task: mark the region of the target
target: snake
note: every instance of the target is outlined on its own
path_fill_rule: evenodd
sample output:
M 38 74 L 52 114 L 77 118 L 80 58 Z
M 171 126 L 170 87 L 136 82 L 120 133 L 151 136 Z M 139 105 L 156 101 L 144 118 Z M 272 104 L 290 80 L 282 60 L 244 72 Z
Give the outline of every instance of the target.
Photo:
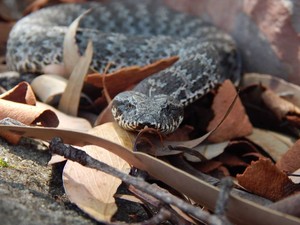
M 180 58 L 173 65 L 141 81 L 131 90 L 121 92 L 113 98 L 111 109 L 112 115 L 119 125 L 127 130 L 139 131 L 145 128 L 151 128 L 166 134 L 174 132 L 183 121 L 185 107 L 203 96 L 228 78 L 234 82 L 239 82 L 241 71 L 241 61 L 239 51 L 233 38 L 225 32 L 199 17 L 176 11 L 168 7 L 160 0 L 109 0 L 101 3 L 95 2 L 61 4 L 45 8 L 24 17 L 15 24 L 9 35 L 6 58 L 8 68 L 23 73 L 30 73 L 41 74 L 46 65 L 62 63 L 63 47 L 64 36 L 69 26 L 74 20 L 88 9 L 92 9 L 90 13 L 82 19 L 76 34 L 76 40 L 80 53 L 83 53 L 90 39 L 93 43 L 94 53 L 90 68 L 102 73 L 110 62 L 108 73 L 130 66 L 145 66 L 165 58 L 176 56 Z

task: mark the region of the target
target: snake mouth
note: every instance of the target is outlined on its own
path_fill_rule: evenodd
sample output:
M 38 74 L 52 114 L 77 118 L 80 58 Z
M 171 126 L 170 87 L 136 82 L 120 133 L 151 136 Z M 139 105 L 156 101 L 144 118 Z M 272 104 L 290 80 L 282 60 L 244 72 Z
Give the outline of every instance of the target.
M 142 121 L 138 119 L 134 120 L 129 120 L 125 118 L 124 114 L 120 114 L 117 108 L 116 107 L 112 107 L 112 113 L 115 120 L 118 124 L 118 125 L 127 130 L 132 131 L 140 131 L 144 129 L 151 128 L 159 132 L 164 134 L 168 134 L 173 132 L 178 128 L 181 123 L 183 119 L 183 116 L 180 116 L 176 119 L 168 119 L 168 121 L 164 120 L 163 122 L 155 121 L 157 120 L 152 120 L 152 122 L 148 122 L 151 120 L 146 120 Z
M 169 125 L 167 124 L 155 123 L 150 123 L 146 122 L 144 123 L 140 123 L 136 121 L 129 121 L 124 119 L 123 116 L 118 116 L 120 117 L 115 117 L 116 122 L 123 128 L 127 130 L 134 131 L 140 131 L 149 128 L 151 128 L 159 132 L 164 134 L 168 134 L 173 132 L 178 128 L 181 123 L 183 119 L 183 117 L 178 118 L 178 120 L 173 120 Z

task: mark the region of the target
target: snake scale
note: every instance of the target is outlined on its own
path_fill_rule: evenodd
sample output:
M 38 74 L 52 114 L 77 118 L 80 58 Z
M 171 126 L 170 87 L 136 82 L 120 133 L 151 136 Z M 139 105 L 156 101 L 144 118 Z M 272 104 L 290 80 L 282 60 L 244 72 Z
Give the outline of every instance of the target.
M 10 34 L 7 46 L 7 64 L 10 69 L 25 73 L 41 73 L 46 65 L 62 63 L 62 47 L 64 35 L 71 22 L 88 9 L 94 8 L 81 22 L 75 38 L 82 54 L 89 40 L 93 40 L 94 54 L 91 65 L 92 69 L 102 72 L 109 62 L 114 62 L 108 72 L 114 71 L 124 67 L 133 65 L 144 66 L 166 57 L 179 56 L 179 60 L 170 67 L 143 80 L 133 90 L 120 93 L 113 99 L 112 108 L 112 114 L 119 125 L 129 130 L 139 130 L 146 127 L 154 128 L 164 133 L 171 133 L 182 123 L 184 107 L 193 102 L 211 90 L 217 84 L 226 79 L 238 81 L 240 76 L 241 64 L 236 45 L 231 37 L 215 27 L 197 17 L 177 12 L 163 5 L 161 0 L 111 0 L 104 3 L 89 2 L 80 4 L 63 4 L 43 9 L 23 18 L 17 22 Z

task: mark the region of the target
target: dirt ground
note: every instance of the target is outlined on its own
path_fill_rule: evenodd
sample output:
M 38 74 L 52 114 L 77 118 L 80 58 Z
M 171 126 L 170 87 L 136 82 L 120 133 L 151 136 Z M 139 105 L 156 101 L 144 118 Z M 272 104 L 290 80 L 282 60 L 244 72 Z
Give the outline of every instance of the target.
M 77 208 L 74 204 L 70 203 L 64 193 L 61 177 L 61 174 L 63 165 L 47 166 L 50 156 L 46 146 L 41 143 L 27 139 L 22 140 L 21 145 L 15 146 L 10 145 L 2 139 L 0 139 L 0 158 L 6 165 L 0 167 L 0 220 L 2 225 L 37 225 L 43 224 L 47 225 L 64 224 L 80 225 L 93 224 L 101 224 L 91 219 Z

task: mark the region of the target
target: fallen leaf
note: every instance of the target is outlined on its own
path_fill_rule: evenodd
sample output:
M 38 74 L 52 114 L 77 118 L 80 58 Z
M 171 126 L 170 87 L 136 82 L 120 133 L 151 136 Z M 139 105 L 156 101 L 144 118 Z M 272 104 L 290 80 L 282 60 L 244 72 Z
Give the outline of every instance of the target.
M 96 136 L 90 135 L 85 133 L 49 128 L 28 127 L 4 125 L 0 124 L 1 131 L 9 131 L 18 133 L 28 137 L 34 137 L 46 140 L 59 136 L 67 143 L 81 146 L 89 144 L 100 146 L 116 154 L 124 159 L 130 164 L 142 170 L 148 171 L 150 175 L 160 180 L 193 200 L 201 205 L 206 207 L 211 210 L 214 209 L 219 191 L 216 187 L 208 184 L 185 172 L 167 164 L 161 160 L 155 158 L 140 152 L 132 152 L 118 145 Z M 227 214 L 233 223 L 250 225 L 254 224 L 261 225 L 265 224 L 280 225 L 295 225 L 300 223 L 299 218 L 293 217 L 286 214 L 280 213 L 261 206 L 231 194 L 227 206 Z
M 283 119 L 288 115 L 298 115 L 296 116 L 300 117 L 300 108 L 297 107 L 293 104 L 284 99 L 279 97 L 276 93 L 268 89 L 267 89 L 262 93 L 262 97 L 261 95 L 263 101 L 266 105 L 277 117 L 277 118 L 282 120 Z
M 246 136 L 246 139 L 250 140 L 250 141 L 259 146 L 271 156 L 274 161 L 278 161 L 282 156 L 284 154 L 293 146 L 294 142 L 293 138 L 290 137 L 276 132 L 255 128 L 254 127 L 252 134 Z
M 165 59 L 161 59 L 151 64 L 144 66 L 129 66 L 105 75 L 105 83 L 107 90 L 109 94 L 112 98 L 117 94 L 121 92 L 126 90 L 144 79 L 149 76 L 162 70 L 170 66 L 178 60 L 178 56 L 173 56 Z M 97 74 L 91 74 L 86 77 L 86 82 L 99 87 L 103 88 L 103 74 L 95 73 Z
M 295 170 L 292 174 L 289 174 L 289 178 L 295 183 L 300 183 L 300 166 L 299 169 Z M 296 176 L 293 176 L 294 175 Z
M 276 165 L 279 169 L 289 173 L 293 173 L 296 170 L 300 168 L 300 140 L 297 140 L 294 145 L 277 161 Z
M 219 161 L 212 159 L 214 160 L 210 160 L 202 162 L 196 165 L 194 165 L 196 169 L 197 168 L 200 171 L 204 173 L 209 174 L 213 171 L 218 169 L 219 168 L 223 165 L 223 163 Z
M 111 111 L 111 102 L 100 114 L 97 118 L 94 125 L 96 126 L 99 125 L 109 122 L 113 122 L 115 121 Z
M 0 95 L 0 99 L 8 100 L 10 101 L 27 104 L 28 105 L 33 105 L 33 107 L 36 103 L 36 99 L 33 91 L 30 85 L 26 82 L 22 82 L 10 90 Z
M 235 103 L 231 111 L 228 115 L 224 121 L 220 126 L 213 134 L 208 137 L 208 140 L 212 142 L 220 142 L 243 136 L 249 135 L 252 131 L 252 126 L 250 122 L 243 106 L 239 98 L 238 98 Z M 219 88 L 217 94 L 214 98 L 212 108 L 214 112 L 214 118 L 209 124 L 207 130 L 209 131 L 213 129 L 219 122 L 224 115 L 228 108 L 228 107 L 236 95 L 236 91 L 234 85 L 227 79 Z
M 106 222 L 110 222 L 111 218 L 117 210 L 117 206 L 115 202 L 114 195 L 116 193 L 117 189 L 121 183 L 121 180 L 105 173 L 85 167 L 73 161 L 67 161 L 63 173 L 64 188 L 70 200 L 85 212 L 99 221 Z M 111 123 L 102 126 L 93 128 L 89 133 L 104 138 L 129 149 L 131 149 L 134 138 L 135 137 L 115 124 Z M 108 151 L 103 148 L 91 145 L 82 147 L 86 152 L 93 157 L 123 172 L 128 174 L 130 170 L 130 165 L 124 160 L 118 156 Z
M 0 119 L 3 119 L 8 117 L 16 120 L 24 124 L 29 125 L 39 125 L 47 127 L 54 127 L 58 126 L 59 122 L 57 117 L 53 111 L 49 110 L 45 110 L 38 107 L 15 102 L 9 101 L 2 99 L 0 99 L 0 106 L 1 110 L 0 115 Z
M 229 143 L 228 141 L 219 143 L 211 144 L 202 144 L 192 149 L 202 154 L 206 159 L 211 159 L 221 154 Z M 188 161 L 193 162 L 200 162 L 201 160 L 199 158 L 189 154 L 185 153 L 184 156 Z
M 0 119 L 9 118 L 16 120 L 24 124 L 29 125 L 40 125 L 45 126 L 54 127 L 58 126 L 59 122 L 58 118 L 53 111 L 49 110 L 45 110 L 38 107 L 20 103 L 18 103 L 2 99 L 0 99 L 0 109 L 1 107 L 0 115 Z M 6 138 L 10 143 L 17 144 L 20 138 L 20 135 L 13 134 L 5 132 L 0 131 L 0 136 Z
M 90 130 L 92 127 L 90 123 L 90 122 L 83 118 L 71 116 L 64 113 L 60 111 L 49 105 L 39 102 L 37 102 L 37 106 L 41 109 L 48 110 L 50 110 L 55 113 L 59 121 L 59 123 L 57 127 L 63 129 L 68 129 L 80 131 L 84 132 Z
M 299 107 L 300 107 L 300 88 L 299 86 L 292 83 L 287 82 L 287 81 L 271 75 L 266 74 L 248 73 L 243 76 L 242 84 L 244 87 L 254 85 L 260 84 L 261 85 L 268 88 L 273 91 L 281 97 L 293 103 Z
M 65 90 L 61 97 L 58 108 L 61 111 L 70 115 L 76 116 L 78 111 L 79 103 L 82 89 L 85 77 L 89 68 L 92 58 L 93 53 L 93 49 L 92 42 L 89 42 L 85 52 L 83 56 L 81 56 L 70 77 Z
M 67 79 L 74 70 L 80 59 L 79 48 L 77 44 L 76 43 L 76 33 L 81 19 L 87 15 L 90 11 L 91 10 L 87 10 L 75 19 L 69 26 L 64 38 L 63 47 L 63 63 L 65 67 Z M 88 51 L 92 51 L 92 48 L 91 50 Z
M 51 105 L 56 104 L 57 104 L 61 95 L 65 90 L 67 85 L 67 80 L 61 76 L 56 75 L 44 74 L 35 78 L 31 83 L 32 88 L 39 99 L 43 102 Z
M 273 201 L 277 201 L 294 193 L 297 191 L 300 191 L 300 187 L 295 184 L 290 180 L 286 174 L 281 171 L 272 163 L 270 159 L 264 158 L 260 158 L 258 161 L 252 162 L 250 166 L 246 168 L 243 174 L 238 174 L 237 179 L 239 184 L 249 191 L 260 196 L 264 197 Z
M 297 193 L 281 200 L 268 206 L 268 208 L 275 210 L 291 215 L 295 216 L 299 218 L 300 216 L 300 193 Z

